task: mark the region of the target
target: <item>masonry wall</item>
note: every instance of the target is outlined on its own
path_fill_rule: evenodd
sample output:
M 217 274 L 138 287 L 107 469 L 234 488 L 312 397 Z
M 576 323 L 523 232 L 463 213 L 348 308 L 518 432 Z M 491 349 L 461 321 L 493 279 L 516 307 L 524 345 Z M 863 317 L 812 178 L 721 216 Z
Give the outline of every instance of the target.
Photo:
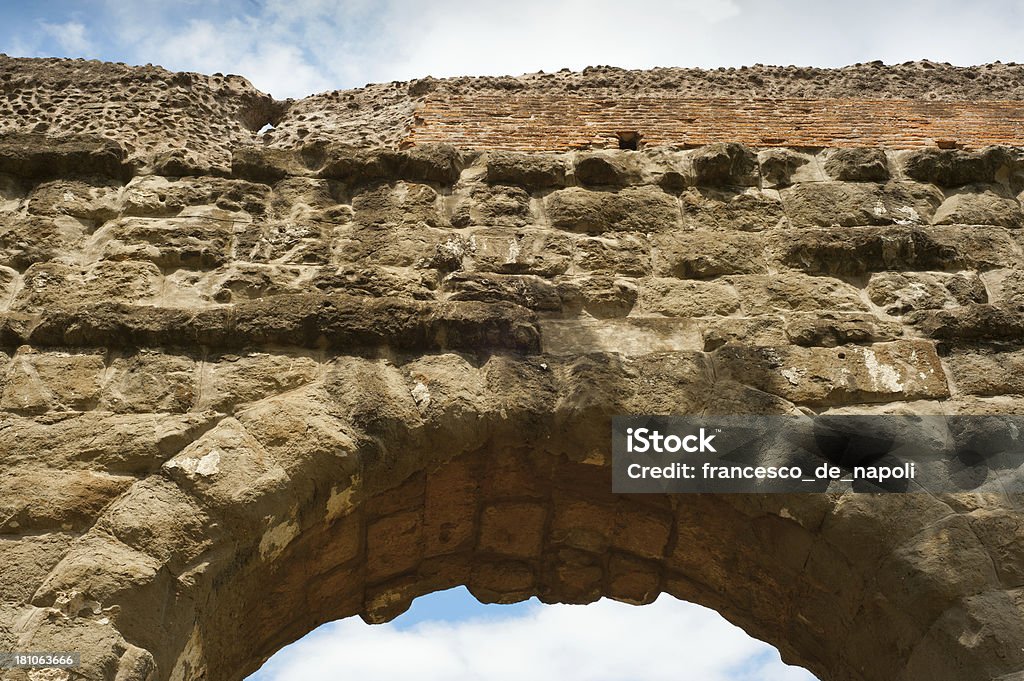
M 1016 413 L 1024 406 L 1024 214 L 1021 146 L 941 150 L 922 137 L 913 149 L 789 147 L 731 141 L 688 149 L 516 151 L 418 143 L 399 150 L 419 107 L 441 100 L 468 108 L 472 89 L 578 91 L 591 102 L 629 84 L 700 97 L 702 88 L 848 98 L 875 82 L 880 97 L 949 100 L 951 93 L 988 92 L 1019 100 L 1019 67 L 956 69 L 856 67 L 793 84 L 799 69 L 690 75 L 608 71 L 508 79 L 420 80 L 280 104 L 238 79 L 84 63 L 3 60 L 4 131 L 0 138 L 0 650 L 75 650 L 84 656 L 75 678 L 111 681 L 241 680 L 281 646 L 328 620 L 357 615 L 376 623 L 399 615 L 417 595 L 465 583 L 483 601 L 590 602 L 603 596 L 643 605 L 664 592 L 707 605 L 827 681 L 1016 679 L 1024 665 L 1024 521 L 1019 500 L 984 487 L 957 495 L 612 495 L 608 444 L 611 416 L 626 413 Z M 482 118 L 464 131 L 486 141 L 500 126 Z M 936 119 L 964 104 L 912 105 Z M 83 116 L 82 104 L 109 101 L 101 116 Z M 3 679 L 37 679 L 40 673 L 3 669 Z M 89 85 L 61 93 L 61 77 Z

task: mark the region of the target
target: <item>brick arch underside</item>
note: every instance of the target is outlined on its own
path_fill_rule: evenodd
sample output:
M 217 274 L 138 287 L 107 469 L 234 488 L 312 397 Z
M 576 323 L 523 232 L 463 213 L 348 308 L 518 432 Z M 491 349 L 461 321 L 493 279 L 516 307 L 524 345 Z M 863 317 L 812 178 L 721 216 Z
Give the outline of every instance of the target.
M 214 423 L 152 475 L 137 481 L 72 548 L 33 597 L 36 607 L 58 607 L 72 593 L 88 600 L 80 613 L 36 640 L 80 642 L 89 630 L 116 627 L 117 678 L 237 680 L 254 671 L 275 651 L 327 621 L 354 615 L 376 623 L 396 617 L 419 595 L 464 584 L 482 602 L 513 602 L 537 595 L 545 602 L 587 603 L 604 596 L 642 605 L 663 592 L 713 608 L 752 635 L 778 646 L 787 662 L 805 666 L 825 681 L 995 678 L 1020 664 L 1006 655 L 1020 638 L 1020 591 L 1004 588 L 1021 563 L 994 558 L 986 541 L 1015 517 L 1002 499 L 916 495 L 613 495 L 606 456 L 611 414 L 665 410 L 665 400 L 676 400 L 678 412 L 695 413 L 731 398 L 752 405 L 753 393 L 721 384 L 696 391 L 704 377 L 689 372 L 669 355 L 630 360 L 601 354 L 561 361 L 495 356 L 482 360 L 446 353 L 407 361 L 339 358 L 317 384 L 254 404 Z M 408 390 L 409 374 L 429 388 L 429 399 Z

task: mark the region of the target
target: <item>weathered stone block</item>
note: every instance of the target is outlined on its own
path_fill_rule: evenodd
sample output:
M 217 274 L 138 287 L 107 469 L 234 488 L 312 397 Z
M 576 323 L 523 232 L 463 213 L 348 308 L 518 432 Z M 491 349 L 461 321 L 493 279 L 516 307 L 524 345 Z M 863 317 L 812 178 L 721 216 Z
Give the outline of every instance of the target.
M 620 503 L 616 511 L 611 546 L 637 556 L 653 559 L 663 558 L 668 545 L 672 525 L 671 518 L 653 510 Z
M 786 316 L 785 335 L 794 345 L 832 347 L 849 344 L 873 343 L 899 339 L 902 335 L 902 326 L 896 322 L 884 321 L 871 314 L 822 312 L 822 313 L 803 313 Z
M 544 538 L 544 527 L 548 512 L 543 506 L 530 503 L 512 502 L 506 502 L 486 506 L 482 513 L 478 549 L 516 558 L 534 558 L 539 557 Z
M 815 157 L 811 155 L 784 148 L 771 148 L 758 151 L 758 159 L 763 187 L 768 188 L 784 187 L 801 181 L 820 181 L 825 179 L 818 169 Z
M 784 321 L 781 314 L 746 317 L 713 317 L 701 319 L 699 323 L 703 337 L 703 350 L 711 351 L 727 343 L 736 343 L 751 345 L 779 346 L 789 342 L 784 329 Z
M 476 510 L 478 498 L 478 482 L 473 470 L 468 464 L 445 466 L 427 475 L 425 486 L 423 523 L 424 553 L 428 557 L 446 554 L 470 548 L 476 528 Z
M 660 594 L 661 575 L 655 564 L 650 561 L 640 560 L 631 556 L 615 553 L 609 558 L 608 577 L 608 596 L 622 602 L 638 605 L 648 604 L 654 601 Z
M 729 185 L 746 186 L 756 186 L 759 180 L 757 157 L 751 150 L 741 144 L 731 143 L 721 143 L 706 146 L 694 151 L 690 157 L 697 186 L 725 186 Z
M 130 356 L 115 359 L 111 362 L 110 373 L 99 399 L 99 407 L 112 412 L 145 413 L 165 412 L 180 413 L 189 411 L 198 397 L 198 379 L 196 361 L 184 356 L 141 352 Z
M 771 275 L 740 275 L 728 277 L 727 281 L 735 288 L 745 314 L 752 315 L 791 311 L 809 312 L 826 310 L 837 311 L 866 311 L 867 307 L 861 299 L 858 289 L 840 280 L 829 277 L 814 277 L 796 272 L 783 272 Z
M 958 186 L 974 183 L 990 183 L 996 181 L 997 172 L 1010 160 L 1005 150 L 997 147 L 991 147 L 980 151 L 924 149 L 907 152 L 902 158 L 904 172 L 910 177 L 919 181 L 932 183 L 942 186 Z
M 699 349 L 701 344 L 699 327 L 691 320 L 654 317 L 631 317 L 623 319 L 540 320 L 541 336 L 541 348 L 544 353 L 554 355 L 576 355 L 595 352 L 616 353 L 632 356 L 661 352 L 674 352 Z
M 430 185 L 399 182 L 393 185 L 383 184 L 368 188 L 354 195 L 352 205 L 355 212 L 355 219 L 358 224 L 377 229 L 396 226 L 435 227 L 447 226 L 448 222 L 440 210 L 437 192 Z
M 653 246 L 655 250 L 655 260 L 654 273 L 659 276 L 668 276 L 686 279 L 702 279 L 728 274 L 759 274 L 767 271 L 763 239 L 757 235 L 744 233 L 695 231 L 661 234 L 653 236 Z
M 105 368 L 103 354 L 73 354 L 61 352 L 40 353 L 25 348 L 14 357 L 0 382 L 0 409 L 33 413 L 52 411 L 85 410 L 95 407 L 101 381 Z
M 1009 394 L 1024 394 L 1024 350 L 1002 350 L 998 348 L 976 348 L 959 347 L 953 349 L 944 359 L 951 372 L 953 383 L 959 392 L 975 395 L 990 396 Z
M 678 203 L 674 197 L 653 187 L 628 187 L 616 192 L 593 191 L 575 187 L 556 191 L 547 196 L 544 202 L 546 213 L 553 227 L 570 231 L 595 234 L 619 230 L 632 230 L 644 232 L 654 232 L 669 229 L 678 225 L 680 219 Z
M 447 276 L 442 283 L 442 290 L 446 293 L 448 300 L 490 302 L 507 301 L 533 310 L 544 311 L 558 311 L 562 309 L 562 301 L 557 288 L 551 283 L 535 275 L 509 275 L 482 273 L 468 273 L 458 272 Z
M 36 466 L 8 469 L 18 474 L 6 476 L 0 483 L 0 511 L 4 520 L 0 527 L 0 534 L 23 535 L 28 533 L 81 531 L 90 527 L 105 508 L 134 482 L 134 477 L 86 470 L 65 470 L 40 467 Z
M 100 262 L 90 267 L 83 268 L 57 263 L 36 263 L 25 272 L 21 287 L 14 302 L 13 308 L 26 311 L 42 311 L 94 301 L 120 301 L 146 304 L 154 301 L 161 294 L 162 276 L 156 265 L 150 262 Z
M 454 184 L 459 178 L 463 161 L 460 152 L 448 145 L 431 145 L 427 144 L 400 150 L 376 148 L 356 148 L 337 145 L 323 149 L 323 161 L 319 171 L 321 177 L 343 181 L 350 185 L 356 186 L 378 181 L 391 181 L 398 179 L 410 182 L 425 182 L 446 185 Z
M 775 237 L 773 249 L 782 263 L 812 273 L 842 274 L 851 275 L 888 270 L 934 270 L 976 268 L 1010 267 L 1019 259 L 1017 247 L 1007 230 L 996 227 L 894 227 L 867 227 L 844 229 L 807 229 Z
M 252 216 L 263 215 L 267 209 L 266 203 L 270 190 L 266 186 L 245 181 L 211 177 L 186 177 L 174 179 L 153 175 L 145 175 L 134 178 L 125 188 L 121 202 L 122 216 L 147 217 L 171 217 L 179 215 L 187 208 L 201 206 L 213 207 L 233 215 L 232 219 L 242 219 L 241 212 Z
M 26 205 L 29 214 L 53 217 L 60 216 L 68 216 L 95 223 L 111 219 L 117 215 L 120 184 L 115 182 L 93 184 L 72 180 L 57 180 L 37 185 L 28 195 Z
M 667 279 L 646 279 L 641 286 L 640 303 L 644 312 L 669 316 L 694 317 L 709 315 L 727 315 L 739 309 L 740 299 L 733 287 L 727 283 L 712 281 L 698 281 Z
M 464 227 L 476 225 L 492 226 L 519 227 L 530 223 L 532 219 L 530 205 L 530 196 L 526 191 L 516 186 L 502 185 L 490 187 L 485 185 L 472 187 L 466 196 L 460 198 L 456 204 L 451 219 L 451 224 L 455 227 Z
M 574 165 L 574 174 L 577 182 L 585 186 L 622 186 L 639 183 L 642 176 L 641 170 L 636 155 L 619 152 L 603 151 L 582 154 L 576 157 Z
M 1017 310 L 1010 310 L 990 304 L 977 304 L 973 303 L 946 310 L 925 310 L 912 313 L 906 317 L 908 323 L 917 327 L 919 331 L 928 337 L 947 340 L 1017 340 L 1024 332 L 1024 314 Z
M 535 274 L 546 278 L 567 272 L 572 265 L 572 242 L 564 235 L 542 230 L 474 230 L 470 236 L 470 252 L 473 268 L 480 271 L 513 274 Z
M 992 303 L 1019 312 L 1024 312 L 1024 269 L 1014 269 L 995 272 L 987 279 L 994 290 Z M 988 302 L 983 299 L 975 302 Z
M 725 230 L 734 230 L 755 232 L 778 227 L 787 224 L 782 204 L 776 193 L 751 189 L 743 191 L 701 188 L 692 188 L 685 191 L 681 197 L 684 226 L 696 229 Z
M 434 300 L 434 289 L 437 283 L 434 272 L 411 271 L 403 267 L 369 266 L 348 266 L 319 268 L 310 282 L 315 289 L 328 293 L 344 293 L 377 297 L 404 297 L 419 300 Z
M 557 284 L 563 313 L 574 316 L 584 310 L 591 316 L 599 318 L 611 318 L 626 317 L 634 307 L 638 299 L 638 289 L 631 280 L 619 280 L 604 276 L 592 276 L 588 277 L 576 277 Z
M 234 177 L 267 184 L 273 184 L 288 177 L 315 175 L 324 162 L 324 149 L 318 145 L 308 145 L 298 149 L 276 149 L 264 147 L 241 147 L 231 150 L 231 173 Z
M 812 405 L 834 405 L 921 399 L 940 399 L 949 395 L 942 366 L 931 342 L 906 340 L 865 346 L 843 346 L 836 348 L 802 348 L 798 347 L 762 348 L 727 345 L 720 348 L 714 354 L 716 370 L 720 376 L 730 376 L 735 380 L 798 403 Z
M 550 532 L 552 542 L 595 553 L 604 552 L 608 547 L 613 529 L 615 516 L 614 507 L 592 503 L 587 501 L 572 499 L 556 502 L 554 506 Z
M 958 193 L 951 196 L 936 210 L 932 220 L 934 224 L 992 225 L 1010 228 L 1019 228 L 1024 226 L 1024 213 L 1019 202 L 1014 198 L 1002 196 L 988 189 L 967 193 Z
M 848 227 L 868 225 L 908 224 L 928 223 L 944 198 L 941 192 L 933 186 L 908 182 L 892 182 L 885 184 L 858 182 L 820 182 L 799 184 L 781 191 L 783 205 L 794 226 L 802 227 L 817 226 L 833 226 Z
M 100 176 L 126 180 L 132 173 L 131 167 L 126 161 L 126 154 L 118 142 L 96 135 L 63 135 L 55 138 L 41 134 L 9 131 L 0 136 L 0 173 L 27 178 L 38 178 L 88 176 Z
M 327 264 L 332 258 L 332 238 L 338 228 L 334 225 L 305 222 L 275 222 L 251 226 L 235 236 L 234 252 L 237 258 L 258 263 L 269 263 L 273 262 L 303 264 Z
M 379 519 L 368 524 L 367 529 L 367 554 L 366 559 L 367 579 L 373 582 L 409 571 L 417 565 L 422 558 L 423 552 L 423 534 L 422 513 L 417 510 L 412 510 Z
M 545 154 L 532 154 L 508 152 L 489 152 L 486 161 L 486 180 L 493 184 L 516 184 L 531 190 L 565 186 L 566 167 L 564 159 L 560 156 Z
M 518 561 L 489 561 L 474 566 L 467 587 L 474 597 L 484 603 L 513 603 L 525 600 L 534 594 L 536 579 L 533 569 L 526 563 Z
M 645 233 L 620 232 L 580 238 L 573 243 L 574 264 L 577 270 L 594 274 L 615 275 L 633 277 L 645 276 L 651 274 L 651 242 Z
M 31 264 L 67 258 L 69 254 L 79 250 L 83 247 L 90 226 L 80 219 L 69 216 L 55 216 L 49 217 L 16 215 L 0 219 L 0 265 L 22 270 L 27 269 Z
M 119 261 L 149 261 L 163 269 L 187 268 L 192 269 L 211 269 L 222 265 L 227 262 L 232 239 L 231 225 L 219 221 L 194 218 L 179 220 L 129 218 L 105 225 L 94 237 L 101 250 L 103 259 Z
M 320 363 L 309 357 L 264 353 L 248 353 L 243 355 L 222 355 L 208 358 L 208 375 L 198 396 L 197 409 L 208 409 L 230 413 L 239 405 L 258 401 L 298 388 L 316 379 Z
M 964 304 L 987 302 L 987 294 L 984 284 L 978 276 L 972 272 L 964 272 L 951 275 L 943 273 L 881 272 L 872 275 L 867 287 L 867 293 L 872 303 L 881 307 L 889 314 L 899 315 L 916 310 L 949 308 Z
M 825 170 L 832 179 L 842 181 L 859 181 L 886 182 L 890 177 L 887 157 L 884 150 L 868 148 L 844 148 L 831 150 L 825 155 L 824 166 Z

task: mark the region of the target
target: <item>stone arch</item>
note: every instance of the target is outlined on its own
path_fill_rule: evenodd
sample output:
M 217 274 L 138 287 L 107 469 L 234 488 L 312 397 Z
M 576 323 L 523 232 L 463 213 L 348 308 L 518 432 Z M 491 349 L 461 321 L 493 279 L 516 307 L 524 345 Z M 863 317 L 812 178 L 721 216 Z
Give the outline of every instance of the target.
M 397 615 L 418 594 L 463 583 L 483 600 L 589 601 L 603 595 L 640 604 L 663 592 L 710 606 L 826 681 L 1018 679 L 1024 664 L 1024 525 L 1020 498 L 989 495 L 625 496 L 610 494 L 608 435 L 615 414 L 803 413 L 807 411 L 996 414 L 1021 410 L 1022 309 L 1020 148 L 922 149 L 923 104 L 871 100 L 872 111 L 901 111 L 915 123 L 856 143 L 895 143 L 900 149 L 821 149 L 847 140 L 822 119 L 793 150 L 751 120 L 779 107 L 764 99 L 726 126 L 701 113 L 721 106 L 676 95 L 646 109 L 667 127 L 663 137 L 644 124 L 646 150 L 573 152 L 592 143 L 572 128 L 521 130 L 521 117 L 481 114 L 474 149 L 422 145 L 467 139 L 444 115 L 508 101 L 506 85 L 449 81 L 312 97 L 282 109 L 238 78 L 173 75 L 158 68 L 0 58 L 18 95 L 6 103 L 12 131 L 0 143 L 0 650 L 82 652 L 79 676 L 90 681 L 228 681 L 241 678 L 282 645 L 330 619 L 357 614 L 375 622 Z M 1018 102 L 943 102 L 957 144 L 1022 143 Z M 551 103 L 554 119 L 569 119 L 563 93 L 584 86 L 574 108 L 612 99 L 628 82 L 576 73 L 551 94 L 541 79 L 525 77 L 531 101 Z M 939 69 L 939 86 L 917 71 L 919 88 L 947 100 L 976 87 L 1020 96 L 1001 72 Z M 845 126 L 857 130 L 865 100 L 848 100 L 847 71 L 822 75 Z M 678 138 L 681 105 L 710 121 L 706 147 L 654 148 Z M 110 89 L 141 81 L 139 119 L 124 118 L 106 105 Z M 59 106 L 19 113 L 20 98 L 52 100 L 74 79 L 95 84 Z M 781 68 L 771 91 L 797 100 L 808 85 Z M 38 130 L 89 131 L 98 104 L 105 138 L 47 137 Z M 257 148 L 250 127 L 281 113 L 280 127 Z M 167 106 L 173 85 L 193 88 L 186 107 Z M 989 125 L 1009 111 L 1015 126 Z
M 120 662 L 175 681 L 243 678 L 279 648 L 327 621 L 354 615 L 376 623 L 398 616 L 420 594 L 465 584 L 480 601 L 510 602 L 538 595 L 544 602 L 587 603 L 603 596 L 643 605 L 662 592 L 713 608 L 753 635 L 777 646 L 787 662 L 800 664 L 827 681 L 973 678 L 1006 667 L 996 651 L 1017 632 L 1012 592 L 1000 588 L 1000 567 L 985 555 L 988 533 L 1012 517 L 996 500 L 940 498 L 920 495 L 612 495 L 608 465 L 584 434 L 607 431 L 606 413 L 615 402 L 585 404 L 584 359 L 546 368 L 494 356 L 476 365 L 455 354 L 408 362 L 344 358 L 325 374 L 322 384 L 256 404 L 216 423 L 116 501 L 72 547 L 32 598 L 37 609 L 65 608 L 66 626 L 116 626 L 138 661 L 122 652 Z M 407 387 L 411 373 L 433 386 L 425 409 Z M 967 619 L 979 633 L 977 641 L 963 642 L 960 628 Z M 345 412 L 331 395 L 350 394 Z M 86 602 L 68 605 L 69 594 L 85 594 Z

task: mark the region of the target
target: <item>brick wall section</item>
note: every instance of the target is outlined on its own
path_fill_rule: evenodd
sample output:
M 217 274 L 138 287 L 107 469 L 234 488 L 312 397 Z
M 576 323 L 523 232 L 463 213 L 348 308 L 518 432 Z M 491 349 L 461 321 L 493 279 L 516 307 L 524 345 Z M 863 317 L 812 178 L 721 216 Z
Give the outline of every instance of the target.
M 666 96 L 607 99 L 530 94 L 520 95 L 478 93 L 471 95 L 443 95 L 427 98 L 417 111 L 415 127 L 402 143 L 405 147 L 428 143 L 449 143 L 461 148 L 487 150 L 550 151 L 618 146 L 618 132 L 640 131 L 644 146 L 679 145 L 694 146 L 727 141 L 758 147 L 775 146 L 804 147 L 858 147 L 881 146 L 896 149 L 954 145 L 965 148 L 978 148 L 993 144 L 1024 145 L 1024 102 L 1016 100 L 970 102 L 848 99 L 698 99 Z

